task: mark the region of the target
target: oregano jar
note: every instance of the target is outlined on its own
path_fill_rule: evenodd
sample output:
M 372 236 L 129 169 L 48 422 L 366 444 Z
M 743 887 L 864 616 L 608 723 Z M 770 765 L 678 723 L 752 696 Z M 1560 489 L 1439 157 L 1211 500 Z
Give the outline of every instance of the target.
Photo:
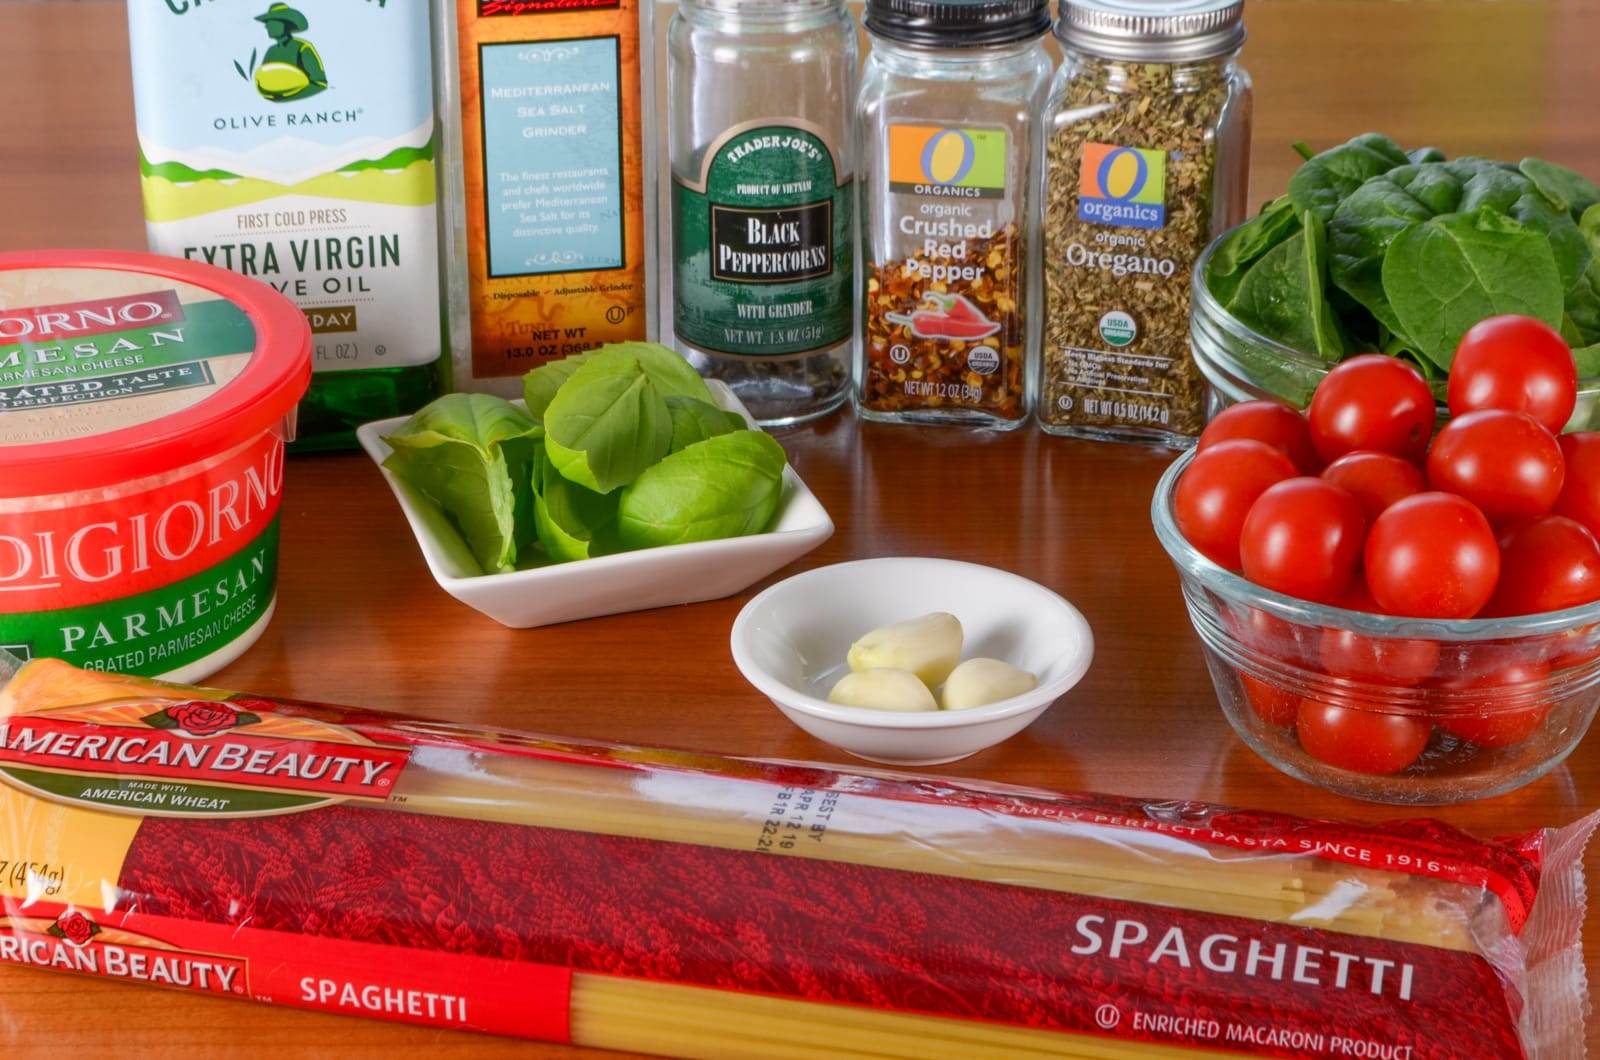
M 862 162 L 864 305 L 857 369 L 857 404 L 864 419 L 953 424 L 1008 429 L 1024 423 L 1029 411 L 1029 365 L 1037 349 L 1038 174 L 1037 121 L 1053 65 L 1044 45 L 1050 26 L 1049 0 L 869 0 L 864 23 L 873 43 L 858 104 Z
M 1206 416 L 1206 386 L 1189 350 L 1190 281 L 1194 263 L 1213 237 L 1242 220 L 1247 208 L 1252 88 L 1237 58 L 1245 37 L 1242 0 L 1061 0 L 1056 32 L 1065 56 L 1046 103 L 1044 204 L 1045 312 L 1039 407 L 1040 426 L 1050 433 L 1186 447 L 1200 435 Z
M 853 328 L 854 150 L 850 121 L 858 60 L 855 24 L 843 0 L 682 0 L 669 30 L 669 149 L 673 183 L 672 322 L 677 347 L 705 376 L 726 382 L 762 425 L 790 424 L 821 416 L 839 407 L 847 397 Z

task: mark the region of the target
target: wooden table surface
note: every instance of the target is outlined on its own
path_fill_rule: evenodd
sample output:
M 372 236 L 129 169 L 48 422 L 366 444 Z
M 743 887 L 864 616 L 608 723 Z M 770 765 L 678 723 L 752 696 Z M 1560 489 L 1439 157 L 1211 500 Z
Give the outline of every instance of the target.
M 837 536 L 788 571 L 870 555 L 945 555 L 1010 568 L 1061 591 L 1084 611 L 1096 631 L 1098 655 L 1086 680 L 1021 736 L 942 771 L 953 775 L 1126 794 L 1194 798 L 1302 813 L 1376 819 L 1402 812 L 1331 797 L 1274 771 L 1236 740 L 1220 714 L 1174 576 L 1148 525 L 1148 497 L 1169 453 L 1046 438 L 1031 429 L 1005 436 L 860 425 L 844 416 L 781 436 L 798 471 L 835 517 Z M 225 686 L 578 736 L 844 763 L 850 759 L 794 729 L 739 677 L 726 648 L 729 624 L 747 597 L 528 631 L 509 631 L 455 602 L 434 585 L 377 470 L 361 455 L 295 459 L 287 477 L 279 615 L 256 648 L 215 679 Z M 1600 175 L 1594 100 L 1600 97 L 1600 6 L 1588 0 L 1562 2 L 1251 0 L 1246 62 L 1257 84 L 1253 199 L 1279 194 L 1295 164 L 1292 141 L 1325 145 L 1370 128 L 1456 152 L 1515 158 L 1534 153 Z M 0 249 L 58 246 L 143 247 L 123 4 L 0 0 L 0 39 L 9 42 L 0 80 L 6 147 L 0 154 Z M 22 1055 L 384 1055 L 401 1050 L 446 1055 L 578 1056 L 576 1051 L 188 996 L 0 967 L 0 1040 Z M 1559 771 L 1510 796 L 1437 811 L 1446 820 L 1489 835 L 1566 822 L 1600 805 L 1600 737 L 1592 736 Z M 1589 976 L 1600 982 L 1600 918 L 1588 918 Z

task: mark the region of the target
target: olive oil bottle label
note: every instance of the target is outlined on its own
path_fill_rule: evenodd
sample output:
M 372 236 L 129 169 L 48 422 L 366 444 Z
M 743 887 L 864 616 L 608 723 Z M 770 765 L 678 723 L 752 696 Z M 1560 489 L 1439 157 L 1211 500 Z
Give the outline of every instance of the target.
M 675 331 L 679 340 L 707 352 L 760 357 L 795 356 L 834 346 L 850 337 L 852 326 L 853 199 L 849 183 L 840 184 L 834 147 L 810 129 L 779 125 L 756 125 L 732 129 L 706 152 L 700 174 L 674 177 Z
M 268 283 L 300 305 L 313 327 L 315 371 L 397 368 L 435 363 L 441 352 L 434 123 L 428 5 L 417 0 L 302 0 L 220 4 L 189 0 L 129 0 L 129 14 L 143 196 L 151 248 L 161 253 L 214 264 Z
M 457 350 L 457 385 L 520 394 L 520 377 L 539 365 L 607 343 L 643 339 L 647 333 L 646 172 L 643 124 L 640 0 L 452 0 L 444 4 L 458 31 L 463 261 L 450 263 L 462 272 L 471 323 L 470 351 Z

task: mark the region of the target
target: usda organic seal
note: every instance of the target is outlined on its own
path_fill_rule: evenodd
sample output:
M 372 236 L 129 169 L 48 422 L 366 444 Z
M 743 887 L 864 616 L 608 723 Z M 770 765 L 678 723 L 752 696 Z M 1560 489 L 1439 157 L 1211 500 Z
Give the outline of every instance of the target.
M 1125 347 L 1135 340 L 1137 333 L 1137 324 L 1132 316 L 1120 310 L 1114 310 L 1106 313 L 1099 319 L 1098 328 L 1101 338 L 1111 346 L 1119 348 Z

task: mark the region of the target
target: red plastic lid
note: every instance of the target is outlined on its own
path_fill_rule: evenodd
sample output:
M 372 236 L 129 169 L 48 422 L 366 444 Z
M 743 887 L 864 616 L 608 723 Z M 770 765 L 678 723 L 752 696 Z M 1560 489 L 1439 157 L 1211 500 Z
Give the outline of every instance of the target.
M 265 284 L 210 265 L 151 254 L 102 250 L 56 250 L 0 253 L 0 498 L 32 497 L 100 487 L 172 471 L 224 452 L 278 425 L 304 395 L 311 377 L 311 333 L 305 317 L 292 302 Z

